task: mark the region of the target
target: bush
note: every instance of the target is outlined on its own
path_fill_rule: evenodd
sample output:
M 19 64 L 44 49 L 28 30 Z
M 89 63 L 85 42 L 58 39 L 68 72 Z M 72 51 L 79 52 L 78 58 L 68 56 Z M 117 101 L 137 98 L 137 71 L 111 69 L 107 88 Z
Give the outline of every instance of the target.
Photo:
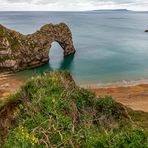
M 100 111 L 104 112 L 103 113 L 108 115 L 112 115 L 113 111 L 114 111 L 115 103 L 112 98 L 113 97 L 107 96 L 104 98 L 98 98 L 97 103 L 96 101 L 96 105 Z

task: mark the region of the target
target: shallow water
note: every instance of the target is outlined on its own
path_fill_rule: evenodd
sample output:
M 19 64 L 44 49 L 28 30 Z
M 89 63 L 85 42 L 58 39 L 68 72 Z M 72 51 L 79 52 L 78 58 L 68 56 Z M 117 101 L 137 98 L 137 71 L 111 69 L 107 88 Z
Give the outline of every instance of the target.
M 63 51 L 57 43 L 53 43 L 53 46 L 50 51 L 50 60 L 49 64 L 44 65 L 39 68 L 34 69 L 21 72 L 18 75 L 23 78 L 27 78 L 37 73 L 42 73 L 47 70 L 64 69 L 68 69 L 72 74 L 76 81 L 78 81 L 81 83 L 107 83 L 125 80 L 133 80 L 131 81 L 146 79 L 148 78 L 148 34 L 143 31 L 148 28 L 148 13 L 124 12 L 116 11 L 118 12 L 106 11 L 99 11 L 97 12 L 0 12 L 0 23 L 12 29 L 19 31 L 24 34 L 32 33 L 38 29 L 43 25 L 50 22 L 55 23 L 64 22 L 68 24 L 72 32 L 73 36 L 74 44 L 77 51 L 75 55 L 63 58 Z

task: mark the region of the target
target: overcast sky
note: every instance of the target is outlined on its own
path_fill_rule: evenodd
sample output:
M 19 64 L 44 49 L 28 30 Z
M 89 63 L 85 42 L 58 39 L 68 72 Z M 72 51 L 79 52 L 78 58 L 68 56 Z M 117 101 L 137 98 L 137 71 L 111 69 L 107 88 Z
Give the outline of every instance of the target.
M 11 11 L 9 10 L 18 11 L 16 10 L 29 11 L 33 10 L 42 11 L 81 11 L 85 10 L 104 9 L 126 9 L 143 11 L 148 10 L 148 0 L 0 0 L 0 11 L 6 11 L 4 10 Z

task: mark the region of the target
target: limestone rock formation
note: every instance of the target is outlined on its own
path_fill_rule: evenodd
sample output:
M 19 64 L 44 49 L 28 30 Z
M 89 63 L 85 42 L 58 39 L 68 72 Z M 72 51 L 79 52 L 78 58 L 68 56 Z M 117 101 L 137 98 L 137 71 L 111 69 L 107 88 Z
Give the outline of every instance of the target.
M 64 56 L 70 55 L 75 53 L 75 49 L 73 45 L 72 36 L 71 32 L 69 28 L 66 24 L 62 23 L 55 25 L 51 24 L 47 24 L 40 28 L 41 29 L 32 34 L 26 35 L 21 34 L 18 32 L 8 29 L 0 24 L 0 71 L 7 71 L 5 70 L 17 71 L 29 68 L 36 67 L 48 62 L 49 60 L 49 53 L 51 46 L 52 42 L 57 41 L 64 50 Z

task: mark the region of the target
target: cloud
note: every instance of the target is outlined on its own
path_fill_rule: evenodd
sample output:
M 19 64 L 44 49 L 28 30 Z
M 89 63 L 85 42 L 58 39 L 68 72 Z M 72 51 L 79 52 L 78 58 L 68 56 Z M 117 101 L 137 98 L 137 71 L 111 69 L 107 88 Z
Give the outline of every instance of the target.
M 32 0 L 2 0 L 5 1 L 8 3 L 32 3 L 34 1 Z
M 56 11 L 71 11 L 75 10 L 75 11 L 80 10 L 84 10 L 103 9 L 122 9 L 141 10 L 148 10 L 148 0 L 0 0 L 0 9 L 1 11 L 6 10 L 21 10 L 25 11 L 26 10 L 37 10 Z

